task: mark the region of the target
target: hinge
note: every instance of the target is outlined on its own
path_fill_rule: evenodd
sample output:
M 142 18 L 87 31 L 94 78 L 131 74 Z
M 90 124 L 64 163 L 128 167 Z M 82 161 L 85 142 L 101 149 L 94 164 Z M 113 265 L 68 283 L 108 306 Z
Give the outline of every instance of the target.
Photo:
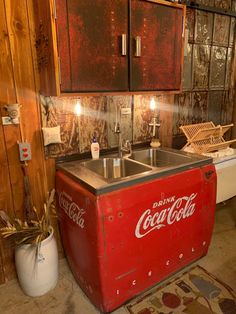
M 53 9 L 54 19 L 57 19 L 57 15 L 56 6 L 56 0 L 53 0 Z
M 60 57 L 58 57 L 58 67 L 59 81 L 60 86 L 61 84 L 61 68 Z

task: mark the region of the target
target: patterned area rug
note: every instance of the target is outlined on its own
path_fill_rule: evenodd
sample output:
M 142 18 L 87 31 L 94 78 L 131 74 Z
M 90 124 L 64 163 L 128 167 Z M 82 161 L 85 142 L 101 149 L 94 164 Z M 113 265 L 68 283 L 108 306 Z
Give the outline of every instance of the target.
M 152 290 L 152 292 L 129 303 L 126 307 L 131 314 L 178 314 L 184 313 L 193 314 L 236 314 L 236 293 L 231 288 L 208 272 L 200 266 L 196 266 L 173 281 L 168 283 L 164 286 Z

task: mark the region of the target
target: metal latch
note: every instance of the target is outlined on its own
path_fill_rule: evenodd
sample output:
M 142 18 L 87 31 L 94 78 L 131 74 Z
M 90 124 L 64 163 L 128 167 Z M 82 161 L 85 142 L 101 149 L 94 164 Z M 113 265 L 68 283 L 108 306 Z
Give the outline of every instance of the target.
M 210 170 L 204 173 L 207 180 L 209 180 L 212 175 L 214 172 L 213 170 Z

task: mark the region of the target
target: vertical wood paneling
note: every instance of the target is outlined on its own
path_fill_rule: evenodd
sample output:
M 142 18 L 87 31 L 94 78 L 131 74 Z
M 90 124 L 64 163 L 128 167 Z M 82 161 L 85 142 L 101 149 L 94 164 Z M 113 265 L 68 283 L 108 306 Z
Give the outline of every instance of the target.
M 12 55 L 16 87 L 16 91 L 18 103 L 22 104 L 21 113 L 21 125 L 23 134 L 22 135 L 23 139 L 31 142 L 32 159 L 29 163 L 29 174 L 33 198 L 33 202 L 37 208 L 42 208 L 42 200 L 44 199 L 46 188 L 44 182 L 45 171 L 44 170 L 42 144 L 40 132 L 40 124 L 38 110 L 38 100 L 35 93 L 36 89 L 35 83 L 32 52 L 28 18 L 28 11 L 27 0 L 22 1 L 6 1 L 6 13 L 8 29 L 10 37 L 10 44 Z M 23 57 L 25 54 L 27 58 Z
M 0 209 L 4 209 L 10 213 L 12 213 L 13 207 L 9 173 L 6 150 L 4 139 L 4 135 L 3 128 L 0 121 Z M 13 253 L 11 249 L 7 248 L 4 244 L 0 238 L 0 284 L 5 282 L 5 278 L 10 279 L 14 273 L 13 262 Z
M 8 126 L 4 126 L 4 135 L 7 153 L 11 182 L 13 196 L 14 208 L 19 217 L 22 210 L 23 198 L 23 183 L 22 176 L 18 159 L 17 141 L 21 140 L 20 130 L 19 125 L 12 125 Z M 7 74 L 3 79 L 5 88 L 1 89 L 1 102 L 7 104 L 16 103 L 17 101 L 15 89 L 15 84 L 14 80 L 12 58 L 10 44 L 9 40 L 10 36 L 6 20 L 5 1 L 1 1 L 1 28 L 5 33 L 5 45 L 2 47 L 5 51 L 5 57 L 3 60 L 1 57 L 2 67 L 7 70 L 3 72 Z M 6 115 L 6 113 L 3 109 L 1 114 Z
M 61 90 L 66 91 L 72 91 L 71 72 L 70 47 L 69 42 L 69 34 L 68 29 L 69 27 L 67 13 L 67 1 L 65 0 L 57 0 L 57 16 L 59 13 L 59 27 L 57 27 L 58 52 L 58 53 L 60 57 L 63 61 L 60 66 L 63 76 L 63 78 L 61 82 Z
M 29 174 L 34 204 L 40 209 L 45 198 L 46 183 L 47 183 L 41 136 L 40 116 L 37 96 L 36 79 L 35 77 L 36 63 L 34 51 L 33 17 L 32 12 L 32 0 L 16 1 L 8 1 L 0 0 L 0 82 L 1 86 L 0 93 L 0 116 L 8 115 L 3 106 L 6 104 L 19 103 L 21 106 L 21 125 L 14 125 L 2 126 L 0 123 L 0 209 L 5 209 L 12 215 L 22 218 L 24 214 L 23 203 L 24 205 L 24 194 L 23 177 L 19 157 L 17 141 L 25 139 L 30 142 L 32 149 L 32 161 L 29 162 Z M 0 242 L 0 282 L 6 281 L 15 276 L 15 271 L 13 257 L 13 252 L 7 241 Z M 31 17 L 30 23 L 29 16 Z
M 236 46 L 235 44 L 234 51 L 234 55 L 233 70 L 231 78 L 231 85 L 234 89 L 233 102 L 234 103 L 233 112 L 232 122 L 234 123 L 234 126 L 232 130 L 232 138 L 236 138 L 236 104 L 236 90 L 235 92 L 236 86 Z M 236 144 L 234 144 L 234 147 L 236 147 Z
M 0 284 L 3 284 L 5 281 L 5 276 L 3 266 L 2 252 L 3 252 L 2 240 L 0 240 L 0 252 L 1 250 L 0 259 Z
M 37 63 L 39 67 L 39 72 L 41 84 L 40 88 L 41 92 L 45 95 L 59 95 L 60 91 L 60 77 L 58 61 L 58 55 L 56 39 L 55 10 L 54 10 L 55 0 L 28 0 L 28 1 L 33 9 L 34 13 L 30 18 L 35 22 L 36 26 L 36 47 L 38 54 L 38 58 Z
M 9 44 L 9 34 L 7 29 L 5 11 L 5 5 L 3 0 L 1 0 L 0 3 L 0 52 L 1 56 L 0 61 L 1 84 L 0 95 L 1 115 L 5 116 L 7 112 L 3 109 L 3 105 L 14 103 L 16 102 L 16 98 L 14 82 L 11 55 Z M 20 139 L 19 134 L 20 130 L 18 126 L 14 125 L 4 126 L 2 130 L 2 135 L 4 138 L 5 146 L 6 144 L 7 155 L 6 159 L 8 159 L 9 167 L 5 168 L 3 163 L 4 170 L 3 168 L 2 170 L 6 177 L 9 177 L 8 173 L 10 169 L 10 177 L 14 178 L 15 176 L 14 166 L 17 166 L 18 153 L 16 145 L 16 141 Z M 15 199 L 16 193 L 13 188 L 13 194 L 15 202 L 14 207 L 19 210 L 19 208 L 16 203 L 21 204 L 22 199 Z M 5 209 L 12 212 L 13 210 L 12 201 L 10 201 L 12 205 Z M 16 181 L 15 179 L 12 181 L 13 185 Z M 11 196 L 11 192 L 10 194 L 7 198 Z
M 16 148 L 13 143 L 19 138 L 19 126 L 2 126 L 0 121 L 0 209 L 4 209 L 10 214 L 14 214 L 14 208 L 17 208 L 18 201 L 21 202 L 22 197 L 18 198 L 16 191 L 11 184 L 14 184 L 15 169 L 14 169 L 16 153 L 17 153 Z M 0 118 L 6 115 L 6 111 L 3 109 L 3 105 L 16 102 L 16 98 L 10 49 L 9 44 L 9 36 L 6 23 L 5 8 L 4 0 L 0 0 L 0 82 L 1 86 L 0 91 Z M 0 240 L 0 283 L 10 279 L 14 276 L 13 251 L 4 243 Z M 12 191 L 14 198 L 14 206 L 13 204 Z M 19 189 L 21 191 L 20 186 Z
M 15 100 L 14 84 L 13 80 L 11 59 L 9 47 L 8 35 L 5 20 L 4 4 L 3 0 L 0 0 L 0 76 L 0 82 L 1 86 L 0 93 L 0 105 L 1 111 L 0 118 L 5 112 L 3 105 Z M 10 185 L 8 163 L 5 144 L 5 135 L 10 129 L 6 127 L 3 127 L 0 121 L 0 171 L 1 175 L 0 180 L 0 184 L 1 188 L 0 193 L 0 208 L 5 208 L 9 211 L 13 209 L 13 207 L 11 195 L 12 194 L 7 192 L 10 191 Z

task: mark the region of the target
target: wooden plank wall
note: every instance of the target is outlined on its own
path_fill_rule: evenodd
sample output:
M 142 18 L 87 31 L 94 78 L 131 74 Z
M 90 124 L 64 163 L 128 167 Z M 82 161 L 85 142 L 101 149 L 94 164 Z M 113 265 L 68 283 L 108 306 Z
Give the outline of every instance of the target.
M 234 89 L 234 93 L 233 97 L 234 101 L 233 114 L 232 121 L 234 124 L 232 131 L 232 135 L 231 138 L 234 139 L 236 138 L 236 45 L 235 43 L 234 52 L 234 61 L 233 65 L 232 78 L 231 83 Z M 236 148 L 236 144 L 235 143 L 232 145 L 235 149 Z
M 48 188 L 46 177 L 46 171 L 47 165 L 45 162 L 41 134 L 41 130 L 39 105 L 37 93 L 38 87 L 38 78 L 34 48 L 34 42 L 32 4 L 32 0 L 0 0 L 0 117 L 7 115 L 3 105 L 17 103 L 21 104 L 21 125 L 15 125 L 3 126 L 0 119 L 0 209 L 4 209 L 18 217 L 23 217 L 24 188 L 20 160 L 19 162 L 17 141 L 26 140 L 31 143 L 32 155 L 32 160 L 28 163 L 29 173 L 29 177 L 31 185 L 33 202 L 37 208 L 41 208 Z M 14 270 L 13 255 L 12 251 L 5 242 L 0 244 L 0 284 L 15 276 Z

